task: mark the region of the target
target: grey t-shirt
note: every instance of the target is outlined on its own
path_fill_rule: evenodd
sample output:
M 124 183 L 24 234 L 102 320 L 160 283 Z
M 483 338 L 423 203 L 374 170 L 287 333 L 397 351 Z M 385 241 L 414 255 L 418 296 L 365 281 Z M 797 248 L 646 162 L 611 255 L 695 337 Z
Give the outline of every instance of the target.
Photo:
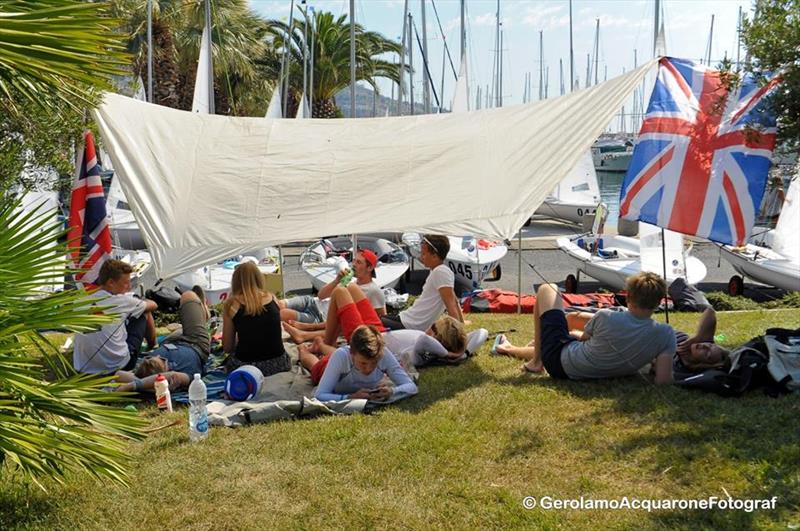
M 634 374 L 662 352 L 668 352 L 671 356 L 676 350 L 676 341 L 674 333 L 670 325 L 658 323 L 649 318 L 641 319 L 628 312 L 619 312 L 607 310 L 601 310 L 586 324 L 585 331 L 591 336 L 589 340 L 583 342 L 577 341 L 571 342 L 562 349 L 561 359 L 564 370 L 571 379 L 587 379 L 610 378 Z

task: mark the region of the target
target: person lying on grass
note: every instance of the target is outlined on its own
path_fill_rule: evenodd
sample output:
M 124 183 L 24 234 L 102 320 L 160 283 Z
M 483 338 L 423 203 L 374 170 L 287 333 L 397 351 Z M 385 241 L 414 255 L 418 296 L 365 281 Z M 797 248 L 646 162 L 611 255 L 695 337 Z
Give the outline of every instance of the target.
M 716 314 L 713 308 L 708 308 L 701 315 L 694 335 L 690 336 L 684 332 L 675 329 L 676 349 L 673 358 L 673 372 L 696 372 L 711 368 L 727 368 L 730 363 L 730 351 L 713 342 L 716 331 Z M 534 351 L 534 341 L 523 347 L 515 346 L 501 333 L 493 349 L 493 353 L 515 357 L 525 360 L 532 359 Z M 581 339 L 586 325 L 595 314 L 587 312 L 570 312 L 565 315 L 571 336 Z
M 209 312 L 203 301 L 205 297 L 201 287 L 196 286 L 191 290 L 181 294 L 179 314 L 182 327 L 181 332 L 168 336 L 159 347 L 149 353 L 133 371 L 117 371 L 115 380 L 121 384 L 115 389 L 122 392 L 143 391 L 154 391 L 155 379 L 158 374 L 164 374 L 172 391 L 187 388 L 195 373 L 203 374 L 205 364 L 210 354 L 210 338 L 208 327 Z
M 677 349 L 675 334 L 669 325 L 658 323 L 650 318 L 667 291 L 663 279 L 654 273 L 642 272 L 628 278 L 626 283 L 628 312 L 600 310 L 586 321 L 580 334 L 571 334 L 562 299 L 557 287 L 547 283 L 538 289 L 534 311 L 534 341 L 530 351 L 506 350 L 506 354 L 530 356 L 522 368 L 526 372 L 540 373 L 546 370 L 553 378 L 578 380 L 619 377 L 635 374 L 650 362 L 654 362 L 656 384 L 672 383 L 672 358 Z M 577 328 L 577 323 L 586 317 L 572 316 L 572 326 Z
M 279 300 L 278 303 L 281 309 L 280 314 L 282 320 L 298 326 L 302 326 L 304 330 L 324 330 L 324 322 L 326 318 L 332 293 L 349 271 L 346 267 L 339 271 L 334 279 L 320 289 L 316 297 L 308 295 Z M 379 316 L 386 314 L 385 297 L 383 291 L 375 281 L 378 258 L 375 253 L 367 249 L 360 249 L 353 259 L 352 264 L 353 279 L 349 282 L 359 286 Z
M 338 349 L 328 356 L 318 361 L 311 367 L 312 381 L 316 378 L 319 383 L 314 395 L 319 401 L 330 401 L 353 399 L 386 400 L 396 394 L 412 395 L 417 393 L 417 386 L 402 367 L 392 353 L 386 350 L 381 332 L 374 326 L 361 324 L 348 334 L 349 344 Z M 393 382 L 394 388 L 382 384 L 385 374 Z

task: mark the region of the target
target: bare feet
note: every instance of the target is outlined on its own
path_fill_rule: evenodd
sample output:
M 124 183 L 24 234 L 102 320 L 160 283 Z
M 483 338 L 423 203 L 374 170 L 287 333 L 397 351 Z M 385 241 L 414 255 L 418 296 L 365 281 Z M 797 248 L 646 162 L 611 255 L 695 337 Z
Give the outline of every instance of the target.
M 311 352 L 307 343 L 303 343 L 298 346 L 298 358 L 300 363 L 305 369 L 310 370 L 319 360 L 316 354 Z
M 503 334 L 501 342 L 496 345 L 495 350 L 497 354 L 504 355 L 508 355 L 510 350 L 513 346 Z
M 322 347 L 324 344 L 324 340 L 321 336 L 316 336 L 313 340 L 309 348 L 310 352 L 320 355 L 322 354 Z
M 306 339 L 303 333 L 287 322 L 283 323 L 284 328 L 294 342 L 298 344 L 304 343 Z
M 534 364 L 531 361 L 522 365 L 521 366 L 520 370 L 524 373 L 543 374 L 545 370 L 542 363 Z

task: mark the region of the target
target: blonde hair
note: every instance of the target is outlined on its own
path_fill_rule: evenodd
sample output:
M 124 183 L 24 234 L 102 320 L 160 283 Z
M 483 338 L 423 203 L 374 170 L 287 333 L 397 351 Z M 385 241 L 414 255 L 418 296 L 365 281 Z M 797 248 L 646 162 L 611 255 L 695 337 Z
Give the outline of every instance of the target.
M 237 265 L 232 276 L 231 289 L 231 296 L 224 302 L 224 310 L 229 316 L 235 301 L 244 307 L 245 315 L 258 315 L 264 312 L 262 298 L 269 293 L 265 288 L 263 275 L 255 263 L 247 261 Z
M 638 308 L 646 310 L 653 310 L 658 307 L 661 301 L 666 295 L 666 282 L 658 275 L 651 272 L 641 272 L 629 277 L 626 282 L 627 298 L 628 302 L 633 304 Z
M 442 316 L 431 326 L 434 338 L 446 348 L 449 352 L 458 353 L 463 352 L 466 348 L 467 336 L 462 323 L 450 316 Z
M 355 329 L 351 336 L 350 343 L 351 354 L 359 354 L 364 357 L 370 359 L 375 359 L 379 358 L 383 355 L 384 345 L 384 340 L 381 334 L 375 326 L 369 325 L 361 325 Z

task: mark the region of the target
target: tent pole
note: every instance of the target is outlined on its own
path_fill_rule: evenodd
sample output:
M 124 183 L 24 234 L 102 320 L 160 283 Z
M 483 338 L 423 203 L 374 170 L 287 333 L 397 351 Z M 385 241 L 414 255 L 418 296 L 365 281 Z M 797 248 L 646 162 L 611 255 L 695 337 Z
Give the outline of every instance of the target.
M 663 274 L 665 285 L 667 282 L 666 256 L 665 247 L 665 231 L 662 226 L 661 231 L 662 262 Z M 666 293 L 665 296 L 665 315 L 666 323 L 669 324 L 669 319 L 668 298 Z
M 521 314 L 522 278 L 522 259 L 521 255 L 522 251 L 522 228 L 520 228 L 518 234 L 518 296 L 517 313 Z

